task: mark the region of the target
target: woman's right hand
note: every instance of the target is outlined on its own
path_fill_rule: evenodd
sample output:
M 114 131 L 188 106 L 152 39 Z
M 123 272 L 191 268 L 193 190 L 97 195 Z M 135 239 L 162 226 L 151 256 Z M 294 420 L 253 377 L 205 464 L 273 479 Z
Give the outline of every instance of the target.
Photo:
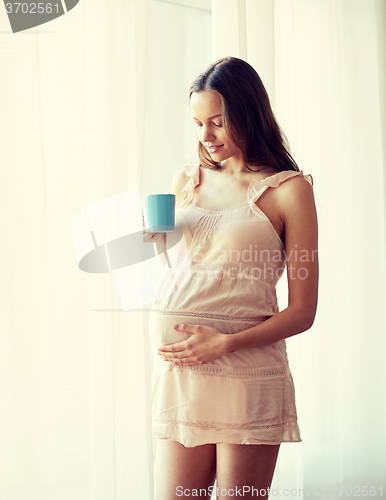
M 154 233 L 148 232 L 148 233 L 143 230 L 143 243 L 151 243 L 155 244 L 155 251 L 156 255 L 158 255 L 161 267 L 162 269 L 167 262 L 166 251 L 166 233 Z
M 155 233 L 147 232 L 143 228 L 143 242 L 146 243 L 150 243 L 154 241 L 153 238 Z

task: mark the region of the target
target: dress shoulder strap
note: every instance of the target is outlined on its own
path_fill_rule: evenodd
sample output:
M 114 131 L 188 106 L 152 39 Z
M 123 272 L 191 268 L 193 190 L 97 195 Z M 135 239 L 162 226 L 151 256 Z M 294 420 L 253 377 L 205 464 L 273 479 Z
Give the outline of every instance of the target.
M 298 176 L 305 178 L 313 187 L 313 179 L 310 174 L 304 175 L 302 171 L 282 171 L 273 175 L 260 180 L 253 179 L 249 186 L 247 194 L 248 204 L 256 202 L 260 197 L 266 189 L 279 186 L 283 182 L 293 177 Z
M 183 208 L 192 202 L 194 197 L 194 189 L 200 182 L 200 163 L 192 162 L 185 166 L 184 168 L 186 176 L 190 177 L 189 181 L 187 182 L 185 186 L 182 190 L 185 194 L 179 208 Z
M 200 180 L 200 163 L 198 162 L 192 162 L 187 165 L 186 165 L 184 169 L 187 176 L 193 178 L 195 186 L 199 184 Z

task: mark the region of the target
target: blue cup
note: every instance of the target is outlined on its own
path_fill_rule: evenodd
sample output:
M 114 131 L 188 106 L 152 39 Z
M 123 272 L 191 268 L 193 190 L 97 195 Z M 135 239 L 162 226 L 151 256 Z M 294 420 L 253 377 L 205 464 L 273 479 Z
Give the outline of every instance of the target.
M 175 225 L 175 194 L 153 194 L 144 197 L 145 213 L 145 228 L 146 232 L 151 232 L 155 233 L 164 232 L 170 232 L 174 231 Z

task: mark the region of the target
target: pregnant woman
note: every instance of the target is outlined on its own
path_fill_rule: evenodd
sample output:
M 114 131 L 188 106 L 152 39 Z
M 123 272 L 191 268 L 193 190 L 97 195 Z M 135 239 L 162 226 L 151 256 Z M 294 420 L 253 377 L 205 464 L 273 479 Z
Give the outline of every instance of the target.
M 217 498 L 230 499 L 243 493 L 243 498 L 267 498 L 281 442 L 301 442 L 296 412 L 294 387 L 287 357 L 285 339 L 309 329 L 313 323 L 317 306 L 318 274 L 318 235 L 312 176 L 303 174 L 290 154 L 284 137 L 274 117 L 266 91 L 256 71 L 244 60 L 228 57 L 214 63 L 193 82 L 190 91 L 190 106 L 198 137 L 199 162 L 189 164 L 175 175 L 172 186 L 176 199 L 176 231 L 154 236 L 158 246 L 167 245 L 169 261 L 165 266 L 150 316 L 150 334 L 155 357 L 152 390 L 153 431 L 157 441 L 155 476 L 156 500 L 190 497 L 210 498 L 217 478 Z M 288 280 L 288 307 L 279 312 L 275 288 L 286 267 Z

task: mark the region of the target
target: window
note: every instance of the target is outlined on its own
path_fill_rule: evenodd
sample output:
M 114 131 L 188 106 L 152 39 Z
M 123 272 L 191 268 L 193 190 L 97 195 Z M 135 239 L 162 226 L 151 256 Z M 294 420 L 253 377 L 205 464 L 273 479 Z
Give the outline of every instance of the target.
M 172 179 L 175 173 L 197 157 L 195 131 L 189 110 L 188 91 L 193 80 L 211 61 L 211 0 L 150 0 L 149 7 L 147 84 L 146 95 L 146 113 L 144 174 L 142 188 L 143 194 L 162 192 L 170 192 Z

